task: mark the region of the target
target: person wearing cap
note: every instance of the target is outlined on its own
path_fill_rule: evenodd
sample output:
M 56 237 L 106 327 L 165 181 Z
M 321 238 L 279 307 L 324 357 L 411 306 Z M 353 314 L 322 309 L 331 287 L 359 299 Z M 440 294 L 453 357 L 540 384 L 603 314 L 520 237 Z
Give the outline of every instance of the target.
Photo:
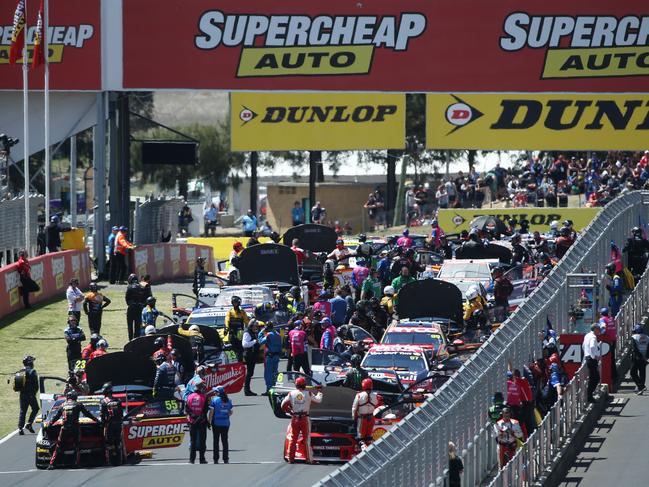
M 327 259 L 333 259 L 337 265 L 341 265 L 345 267 L 349 267 L 349 259 L 351 256 L 351 252 L 345 245 L 343 239 L 340 238 L 336 240 L 336 248 L 331 252 L 327 255 Z
M 394 300 L 395 292 L 394 288 L 390 285 L 384 287 L 383 292 L 384 296 L 380 299 L 380 306 L 384 307 L 389 315 L 392 315 L 394 312 Z
M 86 339 L 84 332 L 78 325 L 78 319 L 73 315 L 68 315 L 68 327 L 64 330 L 64 334 L 67 344 L 66 351 L 68 366 L 68 370 L 74 370 L 76 366 L 77 361 L 81 359 L 81 342 Z
M 280 334 L 274 327 L 273 323 L 269 320 L 266 324 L 264 329 L 259 332 L 257 339 L 259 344 L 265 346 L 264 365 L 264 379 L 266 387 L 266 391 L 262 395 L 267 396 L 270 390 L 273 386 L 278 372 L 279 364 L 282 351 L 282 339 Z
M 15 383 L 14 387 L 19 393 L 19 400 L 20 408 L 18 424 L 18 429 L 19 435 L 24 435 L 23 428 L 28 430 L 29 432 L 34 433 L 32 425 L 39 411 L 39 403 L 36 396 L 39 391 L 39 380 L 38 375 L 34 367 L 35 357 L 28 355 L 23 358 L 23 364 L 24 368 L 19 372 L 22 380 Z M 28 408 L 32 408 L 28 419 L 25 423 Z
M 434 218 L 431 223 L 430 244 L 435 251 L 439 251 L 443 244 L 446 237 L 445 233 L 441 227 L 439 226 L 437 218 Z
M 331 314 L 331 304 L 329 300 L 330 296 L 330 292 L 325 289 L 321 290 L 317 300 L 313 306 L 313 311 L 320 311 L 324 317 L 330 318 Z
M 206 430 L 208 425 L 207 416 L 207 407 L 208 407 L 205 382 L 201 381 L 196 384 L 196 390 L 189 395 L 185 403 L 185 410 L 189 424 L 190 442 L 190 454 L 189 463 L 194 464 L 197 451 L 199 454 L 199 460 L 202 465 L 208 463 L 205 457 L 206 449 Z
M 252 209 L 249 209 L 246 214 L 239 219 L 242 225 L 244 236 L 248 237 L 252 237 L 254 233 L 257 229 L 258 224 L 257 219 Z
M 632 342 L 633 351 L 632 352 L 632 363 L 630 373 L 632 379 L 636 385 L 636 393 L 640 395 L 646 390 L 645 381 L 646 383 L 646 370 L 649 345 L 649 336 L 645 335 L 642 324 L 636 324 L 633 329 Z
M 303 328 L 303 324 L 302 320 L 297 320 L 294 324 L 295 327 L 290 331 L 288 335 L 291 351 L 291 355 L 293 370 L 297 372 L 302 369 L 306 375 L 311 375 L 307 351 L 307 335 Z
M 106 247 L 108 263 L 109 271 L 109 280 L 110 284 L 115 284 L 117 276 L 117 266 L 114 259 L 115 241 L 119 228 L 118 226 L 113 226 L 110 234 L 107 239 L 107 245 Z
M 229 446 L 228 437 L 230 425 L 230 417 L 233 413 L 233 405 L 226 392 L 223 386 L 218 386 L 214 388 L 215 394 L 210 400 L 208 412 L 208 424 L 211 425 L 213 437 L 213 461 L 216 465 L 219 461 L 219 440 L 221 441 L 223 452 L 223 461 L 225 464 L 229 463 Z
M 46 242 L 47 248 L 49 253 L 57 252 L 61 250 L 61 243 L 59 222 L 59 218 L 57 215 L 53 215 L 50 219 L 50 223 L 46 226 Z
M 398 238 L 397 242 L 396 242 L 398 247 L 405 248 L 411 248 L 413 245 L 413 241 L 411 237 L 409 235 L 409 231 L 408 229 L 404 229 L 402 233 L 402 236 Z
M 88 363 L 97 358 L 107 354 L 108 352 L 107 353 L 108 344 L 106 340 L 102 338 L 97 343 L 97 347 L 95 351 L 91 353 L 91 354 L 87 362 Z
M 584 336 L 582 347 L 584 359 L 589 371 L 589 378 L 587 390 L 587 394 L 588 402 L 594 402 L 594 398 L 593 395 L 600 381 L 599 366 L 599 362 L 601 358 L 601 353 L 598 341 L 598 336 L 600 333 L 600 328 L 599 324 L 595 323 L 591 325 L 591 331 Z
M 502 411 L 505 406 L 504 399 L 502 392 L 495 392 L 492 399 L 492 404 L 488 410 L 488 414 L 491 424 L 495 425 L 502 417 Z
M 122 284 L 125 283 L 127 268 L 127 251 L 136 248 L 128 239 L 128 228 L 124 226 L 120 226 L 115 239 L 114 259 L 116 264 L 116 270 L 115 281 Z
M 516 419 L 512 419 L 512 410 L 508 407 L 502 408 L 502 418 L 495 423 L 494 430 L 499 449 L 499 464 L 501 469 L 512 459 L 515 454 L 517 446 L 517 440 L 524 441 L 524 436 L 520 424 Z
M 97 345 L 98 341 L 102 339 L 101 335 L 96 333 L 92 333 L 90 337 L 89 342 L 83 349 L 81 355 L 81 359 L 88 361 L 92 353 L 97 350 Z
M 199 382 L 203 382 L 208 372 L 208 367 L 204 365 L 199 365 L 195 370 L 194 376 L 188 381 L 184 389 L 182 396 L 182 400 L 186 402 L 188 395 L 196 390 L 196 386 Z
M 319 344 L 321 349 L 326 350 L 334 350 L 334 342 L 336 338 L 337 334 L 336 328 L 328 317 L 324 317 L 321 322 L 321 326 L 324 330 Z
M 97 282 L 92 282 L 89 287 L 89 292 L 85 294 L 83 304 L 83 309 L 88 319 L 88 325 L 91 333 L 96 334 L 100 334 L 102 319 L 103 309 L 111 303 L 110 299 L 99 292 Z

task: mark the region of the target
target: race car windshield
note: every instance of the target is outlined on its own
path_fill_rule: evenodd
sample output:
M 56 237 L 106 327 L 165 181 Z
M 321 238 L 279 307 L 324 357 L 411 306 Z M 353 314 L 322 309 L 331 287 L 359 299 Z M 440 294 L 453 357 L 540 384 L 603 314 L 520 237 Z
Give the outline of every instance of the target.
M 230 306 L 232 296 L 239 296 L 242 301 L 242 306 L 254 306 L 266 302 L 274 302 L 274 298 L 271 290 L 266 288 L 258 288 L 254 289 L 225 289 L 216 297 L 215 306 Z
M 383 343 L 387 344 L 408 345 L 434 345 L 437 349 L 442 343 L 442 338 L 439 334 L 422 332 L 394 332 L 386 334 Z
M 196 316 L 190 316 L 187 322 L 190 325 L 196 324 L 197 325 L 203 325 L 215 327 L 224 327 L 225 323 L 225 315 L 214 316 L 212 315 L 198 315 Z
M 100 409 L 101 409 L 99 401 L 95 400 L 90 402 L 82 401 L 78 401 L 81 403 L 94 415 L 99 418 L 100 414 Z M 52 407 L 49 412 L 47 416 L 47 421 L 50 421 L 66 400 L 62 399 L 57 401 Z M 81 415 L 82 420 L 85 416 Z
M 488 265 L 477 265 L 473 263 L 462 263 L 460 264 L 444 264 L 441 269 L 438 278 L 443 280 L 444 279 L 478 278 L 479 279 L 489 280 L 492 277 Z
M 420 355 L 415 353 L 411 354 L 407 353 L 369 353 L 362 362 L 362 367 L 366 369 L 376 368 L 377 369 L 390 369 L 416 371 L 421 371 L 426 370 L 426 364 L 424 358 Z

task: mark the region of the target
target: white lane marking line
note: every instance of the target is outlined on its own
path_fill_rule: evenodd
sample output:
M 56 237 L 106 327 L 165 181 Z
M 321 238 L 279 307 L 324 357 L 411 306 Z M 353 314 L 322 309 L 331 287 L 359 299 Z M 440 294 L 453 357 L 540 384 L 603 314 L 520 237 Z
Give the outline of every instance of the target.
M 8 434 L 0 440 L 0 444 L 3 444 L 17 434 L 18 434 L 19 430 L 17 429 L 12 432 Z
M 187 462 L 171 462 L 158 461 L 154 462 L 142 462 L 136 466 L 144 466 L 148 467 L 159 466 L 196 466 L 196 464 L 191 464 Z M 245 465 L 271 464 L 283 464 L 287 462 L 280 461 L 270 461 L 248 462 L 243 461 L 241 462 L 234 462 L 230 461 L 228 465 L 234 465 L 238 464 Z M 220 460 L 219 465 L 221 465 L 224 463 Z M 210 460 L 207 464 L 213 464 Z
M 0 474 L 19 474 L 35 472 L 38 470 L 36 469 L 28 469 L 30 470 L 11 471 L 4 471 L 0 472 Z

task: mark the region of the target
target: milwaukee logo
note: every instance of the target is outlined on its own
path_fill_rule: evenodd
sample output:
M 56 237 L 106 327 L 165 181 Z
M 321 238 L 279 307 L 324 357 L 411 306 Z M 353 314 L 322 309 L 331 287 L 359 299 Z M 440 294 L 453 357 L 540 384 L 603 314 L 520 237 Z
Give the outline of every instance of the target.
M 229 385 L 233 383 L 243 375 L 244 371 L 242 366 L 240 367 L 237 366 L 230 368 L 222 373 L 213 373 L 205 376 L 204 380 L 208 389 L 215 387 L 220 385 L 223 386 Z

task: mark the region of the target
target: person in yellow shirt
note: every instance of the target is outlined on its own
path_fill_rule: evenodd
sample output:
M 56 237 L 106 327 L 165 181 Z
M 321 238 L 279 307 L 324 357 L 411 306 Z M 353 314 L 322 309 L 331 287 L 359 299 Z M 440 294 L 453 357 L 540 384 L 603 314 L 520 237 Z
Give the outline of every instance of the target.
M 476 287 L 470 287 L 465 294 L 467 300 L 464 304 L 464 313 L 463 318 L 466 324 L 466 329 L 465 336 L 468 341 L 472 341 L 475 339 L 476 331 L 487 327 L 486 304 L 484 297 L 482 297 Z
M 392 315 L 394 310 L 394 301 L 393 303 L 395 291 L 392 286 L 386 286 L 383 291 L 384 296 L 382 298 L 380 302 L 380 306 L 385 306 L 389 314 Z
M 241 298 L 237 296 L 232 296 L 231 303 L 233 308 L 229 310 L 225 317 L 224 336 L 227 336 L 234 352 L 236 353 L 239 360 L 243 360 L 243 354 L 242 341 L 244 329 L 249 323 L 249 318 L 246 312 L 241 307 Z

